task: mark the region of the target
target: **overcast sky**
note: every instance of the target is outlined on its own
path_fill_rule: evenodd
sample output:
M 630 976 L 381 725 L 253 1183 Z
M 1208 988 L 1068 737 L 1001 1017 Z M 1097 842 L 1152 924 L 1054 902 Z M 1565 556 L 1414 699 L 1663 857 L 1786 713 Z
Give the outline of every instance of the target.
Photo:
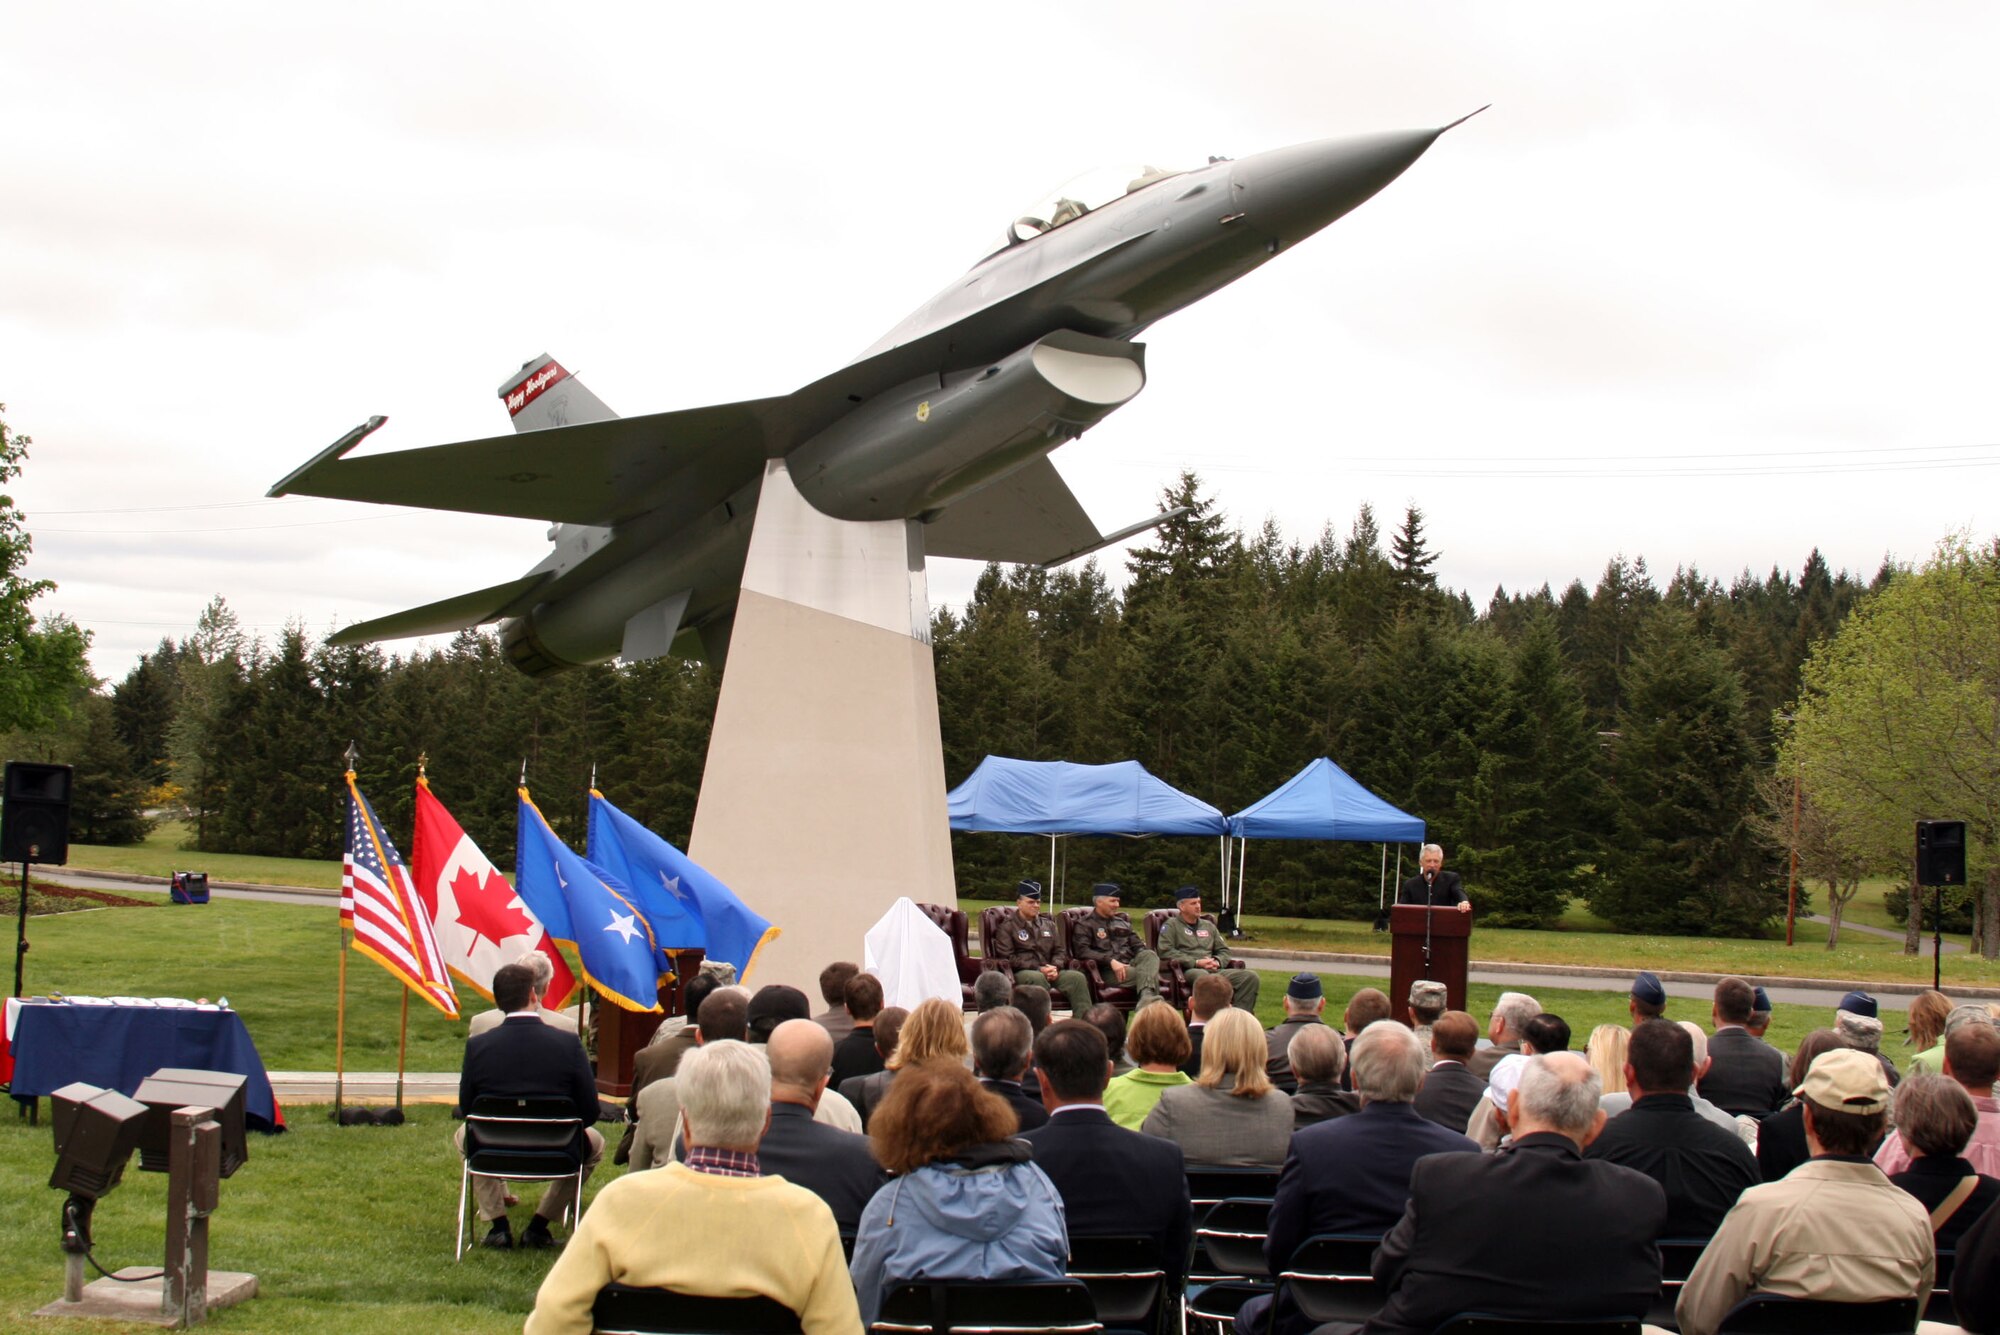
M 313 633 L 517 576 L 546 551 L 541 524 L 261 495 L 274 481 L 373 412 L 392 420 L 364 449 L 383 452 L 505 432 L 496 386 L 545 349 L 619 411 L 633 414 L 784 393 L 841 365 L 980 257 L 1010 219 L 1060 181 L 1102 162 L 1190 164 L 1333 135 L 1442 124 L 1490 102 L 1374 200 L 1299 249 L 1147 332 L 1149 387 L 1055 461 L 1103 529 L 1143 517 L 1182 467 L 1200 472 L 1231 521 L 1307 540 L 1372 501 L 1388 528 L 1411 501 L 1425 510 L 1442 580 L 1473 595 L 1595 578 L 1613 553 L 1644 556 L 1662 583 L 1678 563 L 1720 576 L 1798 566 L 1816 543 L 1837 568 L 1922 558 L 1945 532 L 2000 530 L 2000 431 L 1994 424 L 2000 163 L 1992 88 L 2000 9 L 1988 4 L 1574 5 L 1019 3 L 1004 5 L 11 5 L 0 20 L 0 402 L 36 446 L 15 492 L 36 539 L 29 573 L 61 584 L 41 605 L 93 630 L 95 669 L 114 680 L 219 592 L 266 638 L 295 618 Z M 977 567 L 933 561 L 933 602 L 963 600 Z

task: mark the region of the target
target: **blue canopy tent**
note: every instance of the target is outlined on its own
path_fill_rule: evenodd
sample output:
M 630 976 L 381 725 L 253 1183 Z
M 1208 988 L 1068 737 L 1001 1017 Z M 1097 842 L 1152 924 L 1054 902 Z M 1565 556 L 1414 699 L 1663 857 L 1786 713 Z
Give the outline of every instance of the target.
M 1028 761 L 988 755 L 947 798 L 949 825 L 955 831 L 1037 834 L 1051 838 L 1050 887 L 1060 905 L 1056 865 L 1058 841 L 1066 836 L 1087 835 L 1132 837 L 1208 835 L 1219 838 L 1225 885 L 1228 867 L 1227 824 L 1219 809 L 1163 782 L 1134 760 L 1102 765 Z
M 1384 844 L 1381 898 L 1386 905 L 1387 844 L 1424 841 L 1425 822 L 1400 810 L 1373 794 L 1331 761 L 1322 757 L 1313 761 L 1270 794 L 1227 819 L 1229 832 L 1238 842 L 1235 912 L 1240 922 L 1248 839 L 1257 838 L 1378 842 Z M 1397 872 L 1400 878 L 1401 851 L 1398 847 Z

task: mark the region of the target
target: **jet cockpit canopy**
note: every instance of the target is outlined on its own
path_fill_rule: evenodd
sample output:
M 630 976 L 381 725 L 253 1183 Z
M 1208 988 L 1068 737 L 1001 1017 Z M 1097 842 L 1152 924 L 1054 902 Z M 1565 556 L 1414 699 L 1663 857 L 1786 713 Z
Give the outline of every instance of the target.
M 1180 174 L 1181 170 L 1141 164 L 1121 164 L 1094 169 L 1074 178 L 1038 202 L 1014 221 L 1008 230 L 1006 245 L 1017 244 L 1072 221 L 1119 198 Z

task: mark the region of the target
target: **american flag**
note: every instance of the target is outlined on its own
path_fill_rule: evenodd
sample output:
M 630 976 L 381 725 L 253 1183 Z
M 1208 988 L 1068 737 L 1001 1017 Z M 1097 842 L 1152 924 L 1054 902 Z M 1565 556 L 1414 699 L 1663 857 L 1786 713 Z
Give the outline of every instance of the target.
M 427 914 L 415 894 L 403 862 L 350 773 L 345 776 L 350 798 L 339 917 L 353 929 L 352 946 L 378 963 L 450 1018 L 458 1018 L 457 1002 Z

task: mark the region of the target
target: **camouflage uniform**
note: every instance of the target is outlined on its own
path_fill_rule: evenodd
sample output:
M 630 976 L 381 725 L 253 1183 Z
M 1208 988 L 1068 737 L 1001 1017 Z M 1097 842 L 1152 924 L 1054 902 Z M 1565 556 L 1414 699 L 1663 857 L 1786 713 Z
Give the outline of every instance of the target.
M 987 943 L 994 957 L 1003 962 L 1012 973 L 1017 985 L 1049 987 L 1059 990 L 1068 998 L 1073 1015 L 1080 1018 L 1092 1004 L 1087 981 L 1082 973 L 1070 967 L 1059 924 L 1051 914 L 1038 913 L 1032 921 L 1023 918 L 1017 908 L 1008 912 L 1001 920 L 994 939 Z M 1057 978 L 1052 985 L 1040 969 L 1051 964 L 1059 970 Z
M 1189 973 L 1217 972 L 1230 983 L 1234 994 L 1232 1004 L 1243 1009 L 1254 1011 L 1259 991 L 1259 977 L 1249 969 L 1223 968 L 1201 971 L 1195 961 L 1209 957 L 1220 961 L 1227 958 L 1227 949 L 1221 942 L 1219 930 L 1213 920 L 1203 917 L 1191 928 L 1177 912 L 1167 919 L 1161 930 L 1157 950 L 1162 960 L 1182 962 Z
M 1099 963 L 1102 980 L 1109 985 L 1120 983 L 1110 965 L 1114 961 L 1132 966 L 1124 984 L 1138 989 L 1138 1006 L 1143 1007 L 1161 999 L 1158 990 L 1159 956 L 1147 946 L 1125 913 L 1119 912 L 1106 919 L 1094 910 L 1079 918 L 1072 927 L 1068 952 L 1072 960 L 1088 960 Z

